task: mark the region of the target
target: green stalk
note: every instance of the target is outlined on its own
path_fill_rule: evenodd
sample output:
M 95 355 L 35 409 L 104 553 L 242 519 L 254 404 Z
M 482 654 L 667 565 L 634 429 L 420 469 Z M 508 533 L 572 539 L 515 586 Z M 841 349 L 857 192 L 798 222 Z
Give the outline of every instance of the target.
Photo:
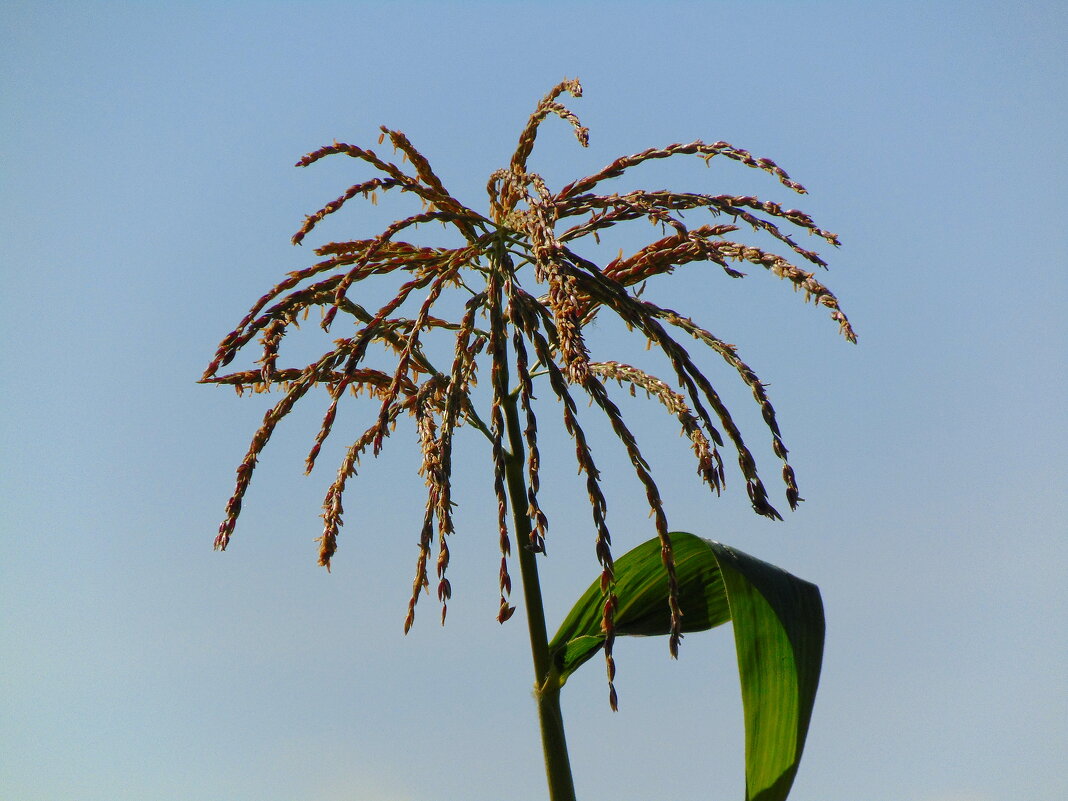
M 576 801 L 566 741 L 560 703 L 560 685 L 552 668 L 536 556 L 530 545 L 531 522 L 527 514 L 528 502 L 524 474 L 525 454 L 515 395 L 506 393 L 503 404 L 506 419 L 509 449 L 506 455 L 506 477 L 521 574 L 535 676 L 534 692 L 537 704 L 548 783 L 550 801 Z

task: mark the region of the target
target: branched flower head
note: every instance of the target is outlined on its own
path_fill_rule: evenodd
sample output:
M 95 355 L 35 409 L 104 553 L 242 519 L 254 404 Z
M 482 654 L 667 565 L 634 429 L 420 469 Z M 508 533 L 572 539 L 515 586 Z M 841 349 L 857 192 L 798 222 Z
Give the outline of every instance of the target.
M 682 343 L 695 341 L 723 359 L 750 389 L 769 430 L 791 509 L 801 499 L 765 386 L 731 346 L 682 314 L 647 301 L 632 287 L 691 262 L 714 262 L 733 278 L 743 276 L 733 265 L 744 261 L 764 267 L 828 310 L 848 341 L 856 337 L 833 292 L 793 260 L 825 268 L 822 258 L 793 239 L 798 230 L 838 246 L 837 236 L 818 227 L 806 213 L 754 197 L 640 190 L 619 194 L 600 193 L 603 183 L 646 161 L 683 156 L 730 159 L 768 174 L 797 194 L 806 191 L 773 162 L 723 142 L 674 144 L 623 157 L 555 192 L 527 166 L 541 122 L 554 115 L 568 123 L 584 147 L 589 133 L 559 97 L 582 95 L 578 80 L 565 80 L 543 97 L 523 130 L 510 164 L 490 175 L 488 216 L 470 209 L 449 193 L 426 159 L 401 132 L 383 127 L 379 143 L 387 141 L 409 166 L 404 168 L 366 148 L 335 142 L 309 154 L 296 163 L 304 168 L 329 155 L 343 155 L 368 165 L 378 174 L 353 186 L 307 218 L 292 240 L 298 245 L 323 219 L 357 197 L 375 201 L 378 192 L 405 191 L 420 198 L 422 211 L 395 221 L 374 237 L 325 244 L 315 249 L 320 261 L 285 278 L 260 299 L 220 344 L 201 381 L 257 391 L 281 388 L 283 397 L 268 411 L 237 471 L 237 482 L 214 545 L 227 547 L 257 460 L 279 421 L 316 385 L 326 389 L 330 402 L 305 464 L 309 472 L 331 430 L 343 395 L 366 393 L 378 403 L 378 417 L 350 444 L 324 499 L 318 563 L 329 568 L 343 520 L 343 495 L 363 453 L 379 454 L 399 418 L 413 417 L 427 495 L 405 631 L 411 626 L 420 592 L 429 589 L 432 554 L 443 621 L 450 595 L 448 537 L 453 533 L 452 448 L 457 427 L 466 423 L 489 440 L 501 554 L 499 620 L 511 616 L 509 558 L 513 544 L 507 521 L 510 468 L 525 479 L 524 509 L 530 541 L 515 544 L 544 554 L 548 522 L 539 499 L 540 458 L 532 376 L 545 380 L 556 399 L 588 491 L 604 601 L 602 622 L 610 685 L 615 672 L 612 654 L 616 600 L 607 504 L 594 457 L 578 415 L 578 397 L 604 413 L 643 486 L 660 541 L 671 610 L 670 652 L 676 655 L 681 635 L 681 611 L 667 519 L 651 470 L 604 381 L 643 391 L 678 420 L 694 454 L 701 479 L 718 495 L 727 481 L 721 450 L 733 450 L 755 512 L 779 519 L 753 457 L 724 401 Z M 661 352 L 670 368 L 669 381 L 618 361 L 592 361 L 584 329 L 598 313 L 612 313 Z M 351 320 L 333 347 L 305 367 L 278 367 L 283 336 L 314 306 L 323 310 L 323 329 L 335 328 L 339 311 Z M 665 235 L 629 255 L 599 265 L 574 252 L 574 241 L 641 218 L 657 224 Z M 352 297 L 354 284 L 395 273 L 403 278 L 394 296 L 374 312 Z M 456 247 L 424 247 L 402 240 L 404 233 L 430 221 L 454 228 L 463 244 Z M 451 365 L 433 365 L 423 349 L 424 336 L 436 332 L 454 339 Z M 729 239 L 744 226 L 769 235 L 785 248 L 785 256 Z M 461 319 L 452 321 L 433 315 L 435 306 L 448 289 L 468 295 Z M 491 397 L 488 410 L 477 410 L 471 394 L 481 359 L 489 362 Z M 219 374 L 254 339 L 260 343 L 259 369 Z M 392 372 L 367 367 L 368 349 L 385 346 L 397 359 Z M 686 212 L 728 220 L 691 226 L 683 221 Z M 520 272 L 529 266 L 534 286 L 523 285 Z

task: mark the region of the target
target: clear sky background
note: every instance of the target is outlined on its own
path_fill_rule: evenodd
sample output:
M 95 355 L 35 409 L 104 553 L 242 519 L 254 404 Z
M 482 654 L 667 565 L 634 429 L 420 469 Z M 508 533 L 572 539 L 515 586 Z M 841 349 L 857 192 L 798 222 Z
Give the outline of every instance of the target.
M 464 438 L 448 626 L 427 598 L 410 636 L 401 635 L 422 505 L 415 447 L 405 430 L 349 485 L 347 524 L 332 575 L 314 565 L 319 506 L 340 448 L 368 411 L 354 404 L 310 479 L 300 469 L 324 404 L 320 396 L 282 427 L 263 457 L 229 552 L 210 549 L 234 476 L 266 401 L 195 384 L 218 342 L 267 288 L 314 256 L 287 243 L 305 215 L 371 173 L 340 157 L 297 171 L 293 161 L 334 138 L 372 146 L 380 123 L 405 130 L 457 196 L 482 209 L 486 176 L 505 162 L 535 101 L 564 76 L 580 76 L 587 94 L 569 103 L 592 132 L 585 152 L 557 119 L 544 126 L 531 164 L 556 188 L 625 154 L 678 141 L 723 139 L 779 162 L 811 192 L 797 199 L 772 179 L 736 164 L 658 163 L 613 186 L 756 194 L 804 209 L 843 239 L 826 277 L 859 331 L 858 347 L 841 340 L 828 316 L 755 267 L 742 283 L 696 265 L 649 287 L 650 297 L 691 314 L 740 350 L 769 385 L 807 502 L 778 525 L 752 515 L 736 473 L 719 500 L 702 491 L 673 422 L 637 401 L 624 408 L 657 469 L 672 526 L 727 542 L 820 584 L 829 631 L 821 689 L 793 798 L 803 801 L 1061 801 L 1068 796 L 1068 618 L 1065 469 L 1068 168 L 1068 12 L 1064 3 L 7 3 L 0 8 L 0 741 L 0 798 L 12 801 L 489 801 L 545 798 L 524 620 L 495 623 L 497 561 L 487 452 L 474 437 Z M 563 690 L 578 795 L 584 800 L 743 797 L 741 712 L 730 630 L 687 636 L 677 663 L 661 639 L 618 644 L 620 712 L 609 712 L 602 669 L 595 660 Z M 546 434 L 547 510 L 552 521 L 544 578 L 552 628 L 597 572 L 588 514 L 564 437 Z M 596 434 L 618 554 L 653 535 L 638 487 L 611 438 Z M 414 208 L 403 201 L 340 213 L 314 242 L 366 235 Z M 731 376 L 710 364 L 769 474 L 776 471 L 758 418 Z M 637 224 L 626 250 L 660 234 Z M 606 328 L 603 345 L 622 358 L 624 341 Z

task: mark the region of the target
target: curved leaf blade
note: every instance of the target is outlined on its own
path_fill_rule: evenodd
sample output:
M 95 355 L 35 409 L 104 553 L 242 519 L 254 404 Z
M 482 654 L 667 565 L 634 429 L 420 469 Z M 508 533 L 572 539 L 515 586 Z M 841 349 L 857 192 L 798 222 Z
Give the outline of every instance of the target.
M 728 546 L 681 532 L 672 533 L 685 633 L 704 630 L 733 621 L 745 720 L 747 801 L 784 801 L 798 769 L 818 685 L 825 630 L 822 602 L 817 587 L 777 567 Z M 667 580 L 660 558 L 660 542 L 653 538 L 616 560 L 616 590 L 621 602 L 616 618 L 617 634 L 644 636 L 670 633 Z M 602 597 L 599 582 L 594 582 L 572 609 L 550 644 L 560 684 L 603 646 L 604 636 L 600 629 Z
M 787 797 L 799 765 L 819 681 L 825 631 L 823 608 L 818 587 L 772 565 L 717 542 L 708 543 L 722 571 L 733 624 L 745 720 L 747 801 L 782 801 Z
M 654 537 L 615 560 L 616 589 L 620 604 L 615 615 L 617 635 L 644 636 L 664 635 L 670 632 L 670 614 L 667 604 L 667 577 L 662 564 L 660 541 Z M 680 604 L 684 612 L 682 629 L 684 633 L 703 631 L 730 621 L 730 615 L 718 564 L 710 555 L 707 542 L 690 534 L 672 533 L 672 541 L 680 592 Z M 572 673 L 602 647 L 605 639 L 601 627 L 603 598 L 599 581 L 595 581 L 579 599 L 561 625 L 549 646 L 561 686 Z

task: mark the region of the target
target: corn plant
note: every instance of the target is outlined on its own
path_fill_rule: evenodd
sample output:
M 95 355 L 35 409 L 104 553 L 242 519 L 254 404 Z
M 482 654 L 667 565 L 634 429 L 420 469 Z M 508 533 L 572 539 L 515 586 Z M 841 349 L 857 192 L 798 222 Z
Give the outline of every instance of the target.
M 780 520 L 751 450 L 719 393 L 686 347 L 697 348 L 725 362 L 750 391 L 766 424 L 790 508 L 802 500 L 766 388 L 736 349 L 684 314 L 655 304 L 641 293 L 645 281 L 694 262 L 712 262 L 734 279 L 745 262 L 765 269 L 826 310 L 850 342 L 856 337 L 834 294 L 796 261 L 825 268 L 823 258 L 794 240 L 799 231 L 837 247 L 837 236 L 818 227 L 806 213 L 751 196 L 660 191 L 606 192 L 608 181 L 647 161 L 688 156 L 731 160 L 766 173 L 793 193 L 806 191 L 773 162 L 724 142 L 673 144 L 628 155 L 555 191 L 528 164 L 540 126 L 550 116 L 560 117 L 585 147 L 589 132 L 558 98 L 582 95 L 578 80 L 564 80 L 539 101 L 507 166 L 489 175 L 487 212 L 476 212 L 449 192 L 422 153 L 399 131 L 383 127 L 380 136 L 401 158 L 389 161 L 368 148 L 336 142 L 305 155 L 296 165 L 307 167 L 330 155 L 347 156 L 373 172 L 305 219 L 292 241 L 299 245 L 327 217 L 354 200 L 391 192 L 415 195 L 421 208 L 372 236 L 318 245 L 318 262 L 288 275 L 260 298 L 219 346 L 201 381 L 257 392 L 280 390 L 241 463 L 214 547 L 227 548 L 259 457 L 278 424 L 314 387 L 326 391 L 326 410 L 305 462 L 309 473 L 333 428 L 339 404 L 346 395 L 367 395 L 378 408 L 372 424 L 351 441 L 324 499 L 317 561 L 328 570 L 339 544 L 345 489 L 363 455 L 378 455 L 402 418 L 412 418 L 427 494 L 404 630 L 407 634 L 433 571 L 443 624 L 452 590 L 448 576 L 455 503 L 452 490 L 454 440 L 463 428 L 486 439 L 501 560 L 496 616 L 502 624 L 514 613 L 511 572 L 517 562 L 532 645 L 536 696 L 551 800 L 575 799 L 559 699 L 568 676 L 600 651 L 605 661 L 609 704 L 616 709 L 614 641 L 620 635 L 666 635 L 670 656 L 677 656 L 683 634 L 733 622 L 745 710 L 747 798 L 785 799 L 798 766 L 818 681 L 823 641 L 823 610 L 816 587 L 727 546 L 672 530 L 650 467 L 609 388 L 615 385 L 642 394 L 677 420 L 702 482 L 716 495 L 726 486 L 725 452 L 733 452 L 754 512 Z M 550 639 L 547 632 L 538 573 L 549 535 L 549 519 L 543 507 L 535 382 L 544 386 L 574 447 L 578 471 L 589 499 L 593 548 L 600 574 Z M 656 536 L 618 559 L 613 556 L 606 492 L 578 411 L 581 399 L 605 417 L 644 490 Z M 664 379 L 620 360 L 592 356 L 585 332 L 596 316 L 613 315 L 663 357 Z M 575 242 L 636 221 L 652 221 L 662 235 L 630 255 L 595 263 L 577 252 Z M 328 350 L 305 366 L 280 365 L 282 340 L 314 306 L 321 312 L 322 327 L 339 335 Z M 430 222 L 450 227 L 459 245 L 434 247 L 405 242 L 404 234 Z M 361 306 L 358 284 L 393 280 L 393 297 L 377 309 Z M 220 374 L 254 339 L 260 348 L 256 368 Z M 785 256 L 731 238 L 746 228 L 773 238 Z M 434 364 L 425 346 L 432 336 L 451 342 L 451 363 Z M 459 293 L 464 302 L 457 320 L 434 315 L 446 293 Z M 396 360 L 392 371 L 369 367 L 371 348 Z M 478 396 L 472 389 L 488 363 L 490 391 Z M 695 226 L 685 216 L 706 217 Z

